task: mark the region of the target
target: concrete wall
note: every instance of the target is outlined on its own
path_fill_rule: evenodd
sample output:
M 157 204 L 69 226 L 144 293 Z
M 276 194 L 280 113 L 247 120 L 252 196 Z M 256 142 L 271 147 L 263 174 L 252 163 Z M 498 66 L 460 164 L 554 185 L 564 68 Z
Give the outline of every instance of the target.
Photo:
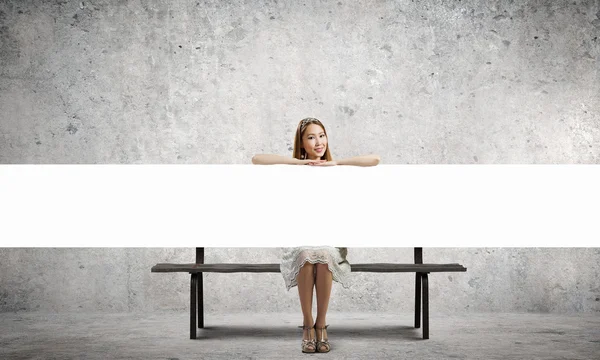
M 1 1 L 0 8 L 0 163 L 247 163 L 256 152 L 289 154 L 296 123 L 306 115 L 321 118 L 328 128 L 334 158 L 373 152 L 381 155 L 384 163 L 600 163 L 600 72 L 600 1 L 591 1 L 227 1 L 56 1 Z
M 313 115 L 326 123 L 334 158 L 377 152 L 385 163 L 600 163 L 600 39 L 600 1 L 280 1 L 276 2 L 234 1 L 94 1 L 0 1 L 0 163 L 248 163 L 254 153 L 290 154 L 293 131 L 300 118 Z M 150 274 L 150 267 L 158 262 L 194 260 L 192 249 L 1 249 L 0 254 L 0 311 L 27 310 L 76 311 L 124 311 L 184 309 L 188 306 L 188 278 L 183 274 Z M 598 249 L 432 249 L 425 251 L 428 261 L 462 262 L 470 269 L 467 274 L 432 275 L 432 308 L 437 311 L 599 311 Z M 298 310 L 296 293 L 286 293 L 278 274 L 207 275 L 207 311 L 226 311 Z M 411 311 L 412 276 L 356 274 L 359 284 L 351 291 L 334 291 L 331 309 Z M 237 260 L 278 262 L 280 250 L 214 249 L 207 254 L 207 261 Z M 351 250 L 351 261 L 411 260 L 411 250 Z
M 189 275 L 185 273 L 150 273 L 151 267 L 160 262 L 190 263 L 195 259 L 195 249 L 179 248 L 41 249 L 0 249 L 0 312 L 16 311 L 93 312 L 186 311 L 189 307 Z M 434 314 L 462 312 L 539 312 L 562 313 L 575 312 L 600 313 L 600 248 L 424 248 L 424 261 L 436 263 L 460 262 L 468 269 L 466 273 L 430 273 L 431 308 Z M 241 312 L 300 312 L 297 288 L 287 291 L 282 276 L 276 273 L 244 273 L 222 274 L 205 274 L 206 313 Z M 331 311 L 351 311 L 412 312 L 414 304 L 414 274 L 392 274 L 352 273 L 352 288 L 346 289 L 334 282 L 330 306 Z M 283 248 L 206 248 L 205 262 L 274 263 L 279 261 Z M 348 258 L 351 263 L 372 262 L 412 262 L 412 248 L 350 248 Z

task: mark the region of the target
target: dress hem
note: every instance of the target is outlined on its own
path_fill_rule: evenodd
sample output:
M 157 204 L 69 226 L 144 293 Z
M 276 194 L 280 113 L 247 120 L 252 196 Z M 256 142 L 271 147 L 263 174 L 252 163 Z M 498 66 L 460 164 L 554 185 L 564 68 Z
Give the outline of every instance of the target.
M 312 264 L 320 263 L 321 264 L 327 264 L 329 270 L 333 275 L 334 273 L 328 261 L 317 259 L 313 260 L 307 257 L 298 268 L 298 270 L 293 273 L 289 284 L 286 284 L 287 289 L 288 293 L 292 288 L 297 286 L 297 280 L 296 280 L 301 268 L 308 262 Z M 350 288 L 349 280 L 345 278 L 343 279 L 336 278 L 335 276 L 332 276 L 334 281 L 342 285 L 342 287 L 346 289 Z

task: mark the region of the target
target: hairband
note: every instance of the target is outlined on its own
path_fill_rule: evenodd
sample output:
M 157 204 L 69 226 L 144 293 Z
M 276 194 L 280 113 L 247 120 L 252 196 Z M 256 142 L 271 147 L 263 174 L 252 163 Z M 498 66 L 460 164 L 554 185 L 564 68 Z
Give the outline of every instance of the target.
M 318 119 L 314 118 L 306 118 L 302 120 L 300 125 L 303 126 L 304 126 L 308 123 L 312 121 L 318 121 Z

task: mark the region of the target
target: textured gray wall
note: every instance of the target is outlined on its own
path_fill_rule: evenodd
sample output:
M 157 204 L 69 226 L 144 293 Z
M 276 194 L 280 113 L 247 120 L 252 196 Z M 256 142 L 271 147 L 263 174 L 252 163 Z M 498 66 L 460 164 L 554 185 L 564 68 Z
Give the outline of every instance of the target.
M 185 273 L 151 273 L 150 268 L 158 262 L 190 263 L 196 258 L 194 249 L 181 248 L 167 249 L 146 248 L 138 249 L 37 249 L 0 249 L 0 312 L 24 310 L 62 312 L 92 311 L 107 312 L 152 311 L 186 311 L 189 307 L 189 275 Z M 600 248 L 424 248 L 424 262 L 441 263 L 458 262 L 469 268 L 466 273 L 430 273 L 431 306 L 433 313 L 478 312 L 548 312 L 556 313 L 575 312 L 600 313 Z M 300 312 L 297 288 L 287 291 L 282 276 L 275 273 L 254 274 L 250 273 L 218 274 L 205 274 L 206 313 L 233 312 Z M 414 274 L 388 274 L 354 273 L 352 287 L 346 290 L 335 282 L 329 309 L 335 311 L 351 311 L 412 312 L 414 304 Z M 282 253 L 282 248 L 206 248 L 206 262 L 277 263 Z M 412 248 L 350 248 L 348 258 L 351 263 L 368 262 L 413 262 Z
M 317 116 L 327 125 L 335 158 L 367 153 L 380 153 L 384 163 L 600 163 L 600 39 L 600 1 L 382 1 L 228 2 L 178 1 L 0 1 L 0 163 L 248 163 L 257 152 L 289 154 L 295 123 L 305 116 Z M 122 311 L 188 309 L 188 281 L 185 274 L 150 274 L 150 267 L 158 262 L 189 262 L 195 258 L 192 249 L 0 249 L 0 311 L 27 310 L 76 311 Z M 434 311 L 600 311 L 599 250 L 590 249 L 428 249 L 425 254 L 427 261 L 461 262 L 469 268 L 468 274 L 432 274 L 431 291 Z M 207 311 L 245 311 L 298 310 L 296 292 L 286 293 L 279 274 L 211 274 L 207 276 Z M 331 310 L 412 311 L 412 276 L 356 274 L 358 282 L 352 290 L 334 289 Z M 211 249 L 206 261 L 278 262 L 279 249 Z M 411 250 L 351 249 L 350 261 L 411 261 Z
M 302 117 L 314 116 L 323 120 L 330 130 L 330 142 L 335 158 L 365 153 L 379 153 L 385 163 L 600 163 L 600 77 L 598 61 L 600 54 L 600 1 L 263 1 L 25 1 L 0 1 L 0 163 L 249 163 L 252 155 L 259 152 L 289 154 L 294 127 Z

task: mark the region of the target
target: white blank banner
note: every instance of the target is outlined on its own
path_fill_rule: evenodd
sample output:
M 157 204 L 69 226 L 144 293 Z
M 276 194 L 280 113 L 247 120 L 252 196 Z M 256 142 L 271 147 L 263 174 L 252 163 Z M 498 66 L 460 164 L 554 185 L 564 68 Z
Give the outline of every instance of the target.
M 197 247 L 272 247 L 306 245 L 323 245 L 357 247 L 402 247 L 423 246 L 460 247 L 599 246 L 600 165 L 382 165 L 366 168 L 345 166 L 323 167 L 277 165 L 1 165 L 0 170 L 0 247 Z

